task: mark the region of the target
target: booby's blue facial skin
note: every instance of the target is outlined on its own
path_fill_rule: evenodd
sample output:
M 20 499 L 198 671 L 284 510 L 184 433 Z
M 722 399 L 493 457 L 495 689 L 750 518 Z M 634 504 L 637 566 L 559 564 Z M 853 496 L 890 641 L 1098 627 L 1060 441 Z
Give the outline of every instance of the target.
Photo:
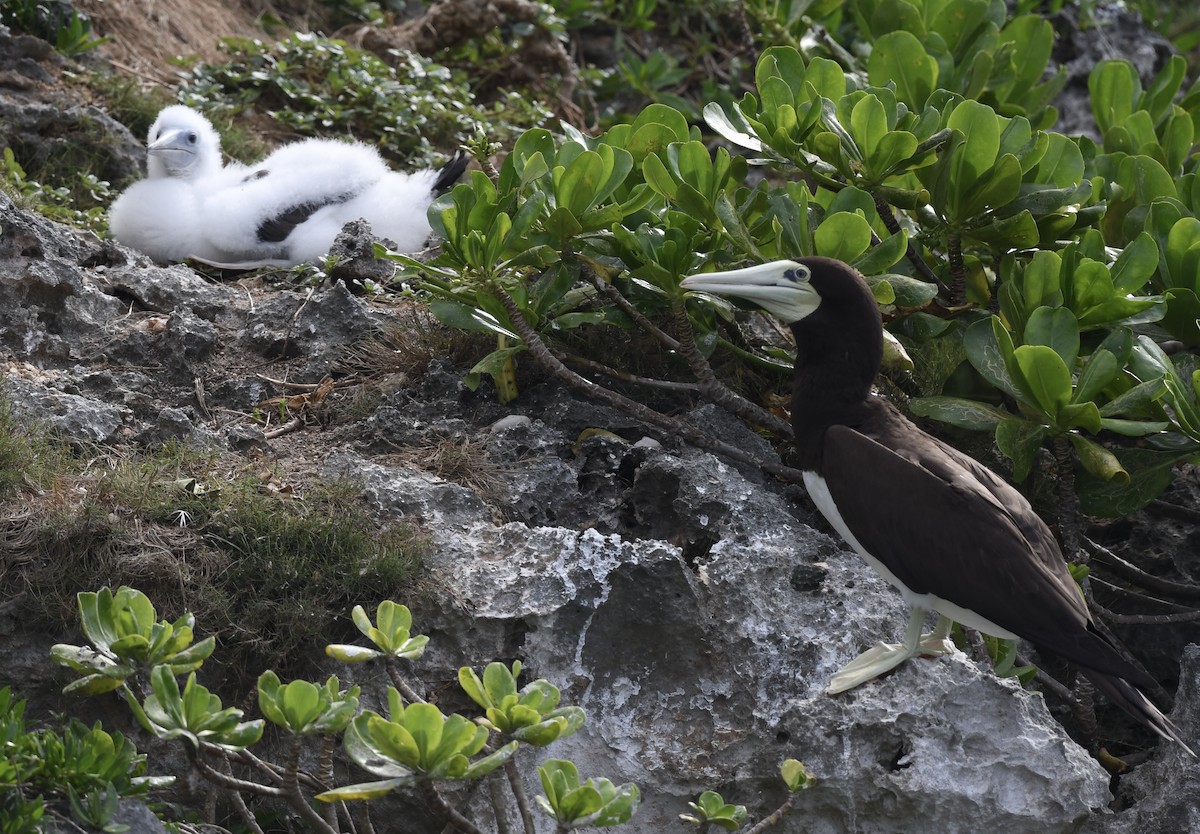
M 810 279 L 811 275 L 807 267 L 798 264 L 783 271 L 783 277 L 795 283 L 806 283 Z

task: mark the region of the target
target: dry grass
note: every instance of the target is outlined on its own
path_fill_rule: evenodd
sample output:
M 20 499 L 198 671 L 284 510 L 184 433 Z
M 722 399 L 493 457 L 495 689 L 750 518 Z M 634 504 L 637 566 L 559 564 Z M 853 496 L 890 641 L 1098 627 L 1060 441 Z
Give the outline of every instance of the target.
M 301 482 L 286 496 L 267 489 L 261 477 L 240 459 L 198 454 L 172 444 L 152 454 L 93 448 L 80 455 L 42 430 L 20 425 L 0 404 L 0 594 L 17 602 L 26 617 L 53 630 L 76 629 L 76 593 L 127 584 L 144 592 L 168 620 L 191 610 L 200 633 L 217 635 L 222 647 L 215 662 L 235 675 L 255 675 L 265 667 L 302 669 L 320 660 L 323 644 L 343 638 L 339 627 L 354 604 L 370 606 L 412 590 L 426 544 L 417 529 L 405 526 L 380 527 L 367 514 L 356 489 L 348 485 Z M 191 478 L 204 489 L 182 487 Z
M 380 463 L 408 465 L 431 473 L 445 480 L 459 484 L 474 491 L 486 500 L 495 493 L 504 475 L 504 469 L 488 457 L 485 442 L 466 436 L 442 438 L 419 446 L 408 447 L 393 453 L 376 458 Z
M 398 323 L 382 331 L 377 337 L 352 346 L 339 364 L 342 371 L 369 379 L 380 380 L 395 374 L 402 374 L 411 379 L 420 378 L 434 359 L 449 357 L 458 352 L 457 344 L 464 341 L 462 333 L 452 330 L 439 322 L 425 305 L 406 301 L 394 310 Z
M 220 58 L 219 43 L 222 38 L 236 35 L 266 37 L 257 22 L 261 15 L 272 10 L 271 4 L 263 2 L 222 2 L 218 0 L 76 0 L 75 5 L 91 19 L 94 33 L 112 39 L 99 49 L 115 66 L 147 83 L 174 86 L 178 80 L 178 58 L 183 57 L 208 61 Z

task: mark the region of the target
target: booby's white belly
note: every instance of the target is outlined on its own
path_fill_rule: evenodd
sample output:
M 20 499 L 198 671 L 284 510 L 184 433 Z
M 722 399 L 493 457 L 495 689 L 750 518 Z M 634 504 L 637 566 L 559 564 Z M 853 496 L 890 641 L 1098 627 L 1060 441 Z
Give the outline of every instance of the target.
M 933 594 L 920 594 L 911 590 L 902 582 L 879 560 L 869 553 L 848 528 L 833 499 L 824 478 L 812 471 L 803 471 L 803 477 L 808 493 L 824 517 L 846 542 L 882 577 L 900 591 L 905 602 L 914 607 L 935 611 L 964 626 L 976 629 L 994 637 L 1016 639 L 1017 635 L 987 619 L 950 601 Z

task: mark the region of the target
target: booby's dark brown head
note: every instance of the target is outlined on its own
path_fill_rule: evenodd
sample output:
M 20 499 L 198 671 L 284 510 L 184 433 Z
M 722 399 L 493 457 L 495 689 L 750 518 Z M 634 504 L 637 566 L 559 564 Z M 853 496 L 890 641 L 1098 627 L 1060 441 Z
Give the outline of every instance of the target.
M 737 270 L 696 275 L 682 281 L 683 288 L 744 299 L 754 303 L 792 327 L 797 346 L 795 398 L 802 410 L 819 405 L 823 411 L 851 408 L 867 399 L 883 358 L 883 339 L 878 309 L 872 293 L 861 275 L 851 266 L 835 259 L 814 256 L 792 261 L 778 261 Z

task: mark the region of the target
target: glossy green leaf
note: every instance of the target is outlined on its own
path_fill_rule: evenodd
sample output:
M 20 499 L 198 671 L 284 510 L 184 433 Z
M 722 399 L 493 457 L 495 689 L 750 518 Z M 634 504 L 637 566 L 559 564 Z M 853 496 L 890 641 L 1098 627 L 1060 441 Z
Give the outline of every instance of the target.
M 850 263 L 864 275 L 876 275 L 884 273 L 905 257 L 908 246 L 908 237 L 901 231 L 883 239 Z M 936 295 L 937 286 L 906 276 L 895 276 L 890 274 L 886 276 L 895 285 L 904 285 L 904 291 L 897 290 L 897 294 L 902 300 L 902 306 L 911 307 L 919 307 Z M 931 294 L 927 288 L 933 288 Z
M 1130 476 L 1113 453 L 1097 443 L 1075 433 L 1068 434 L 1068 436 L 1075 450 L 1077 458 L 1082 466 L 1095 477 L 1121 484 L 1129 484 Z
M 818 226 L 814 234 L 814 242 L 818 254 L 848 262 L 853 261 L 870 248 L 872 232 L 869 223 L 861 214 L 844 212 L 840 212 L 829 216 Z
M 1057 252 L 1043 250 L 1036 252 L 1021 276 L 1020 283 L 1026 317 L 1039 307 L 1060 307 L 1065 300 L 1061 284 L 1062 259 Z
M 1034 310 L 1026 324 L 1023 341 L 1028 345 L 1042 345 L 1048 347 L 1061 358 L 1066 368 L 1072 368 L 1078 355 L 1080 344 L 1080 335 L 1078 322 L 1071 310 L 1061 307 L 1043 307 Z
M 420 743 L 408 727 L 397 722 L 394 715 L 392 722 L 374 714 L 364 714 L 351 723 L 358 729 L 359 734 L 370 740 L 371 747 L 390 759 L 411 769 L 415 769 L 424 765 L 421 759 L 423 749 Z M 428 732 L 430 723 L 426 721 L 424 727 Z M 363 761 L 355 759 L 360 765 L 367 766 Z M 351 752 L 351 748 L 347 744 L 347 753 Z
M 964 100 L 951 113 L 947 126 L 962 133 L 965 140 L 955 156 L 952 172 L 954 187 L 965 193 L 969 192 L 996 163 L 1000 148 L 1000 122 L 995 112 L 985 104 L 970 100 Z
M 1021 400 L 1026 397 L 1018 387 L 1008 370 L 1014 351 L 1011 337 L 997 318 L 993 316 L 988 319 L 978 321 L 969 326 L 964 333 L 963 343 L 970 363 L 988 382 L 1015 399 Z
M 1150 234 L 1143 231 L 1122 250 L 1110 268 L 1110 275 L 1113 282 L 1114 291 L 1123 294 L 1135 293 L 1142 289 L 1155 272 L 1159 263 L 1159 254 L 1157 245 Z
M 518 742 L 513 741 L 501 747 L 494 752 L 473 762 L 462 773 L 460 778 L 471 779 L 486 775 L 500 766 L 514 754 L 519 746 Z
M 1020 193 L 1022 173 L 1020 164 L 1016 157 L 1010 154 L 1006 154 L 997 159 L 993 168 L 970 185 L 961 186 L 971 191 L 960 200 L 959 218 L 966 218 L 1005 207 L 1015 200 Z
M 801 762 L 795 759 L 787 759 L 781 764 L 780 771 L 781 776 L 789 792 L 794 793 L 810 786 L 813 780 L 811 774 Z
M 997 446 L 1013 463 L 1013 479 L 1018 482 L 1023 481 L 1029 474 L 1036 459 L 1037 452 L 1048 433 L 1047 426 L 1013 416 L 1003 421 L 996 427 L 995 438 Z
M 1195 292 L 1189 289 L 1176 288 L 1166 291 L 1166 311 L 1161 323 L 1171 335 L 1191 346 L 1200 346 L 1200 299 Z
M 936 60 L 928 54 L 920 40 L 909 31 L 897 30 L 884 35 L 875 41 L 868 62 L 868 77 L 872 85 L 883 87 L 891 82 L 895 84 L 897 97 L 912 109 L 921 111 L 935 87 L 938 77 L 938 66 Z
M 1085 469 L 1076 475 L 1081 510 L 1090 516 L 1118 518 L 1131 514 L 1159 496 L 1170 484 L 1174 477 L 1173 468 L 1195 452 L 1164 452 L 1147 449 L 1117 449 L 1113 451 L 1121 467 L 1130 475 L 1127 482 L 1095 476 Z
M 411 783 L 411 779 L 401 778 L 391 779 L 343 786 L 316 794 L 315 798 L 326 803 L 347 801 L 370 800 L 382 798 L 398 787 L 406 786 Z
M 600 190 L 606 180 L 608 171 L 600 154 L 594 151 L 584 151 L 569 166 L 564 169 L 561 177 L 556 184 L 556 196 L 558 207 L 567 209 L 574 217 L 579 217 L 596 202 Z
M 1077 381 L 1072 399 L 1073 403 L 1093 400 L 1120 375 L 1122 368 L 1115 355 L 1108 350 L 1098 349 L 1089 356 Z
M 1024 382 L 1038 407 L 1053 420 L 1069 402 L 1072 390 L 1071 375 L 1062 357 L 1052 348 L 1041 345 L 1021 345 L 1014 349 L 1014 360 Z
M 321 700 L 318 687 L 306 680 L 295 680 L 281 687 L 281 697 L 280 705 L 287 721 L 286 725 L 296 730 L 305 728 L 317 718 L 321 711 Z
M 1092 113 L 1102 134 L 1108 133 L 1113 127 L 1123 125 L 1132 114 L 1136 98 L 1141 94 L 1141 84 L 1136 71 L 1129 62 L 1122 60 L 1105 60 L 1098 63 L 1090 73 L 1088 83 Z
M 983 430 L 994 431 L 1000 422 L 1013 416 L 1006 411 L 988 404 L 963 398 L 947 396 L 930 396 L 911 399 L 909 405 L 913 413 L 919 416 L 930 418 L 965 429 L 979 431 Z
M 735 145 L 759 152 L 763 151 L 763 143 L 758 137 L 750 132 L 752 128 L 741 115 L 740 111 L 735 108 L 732 116 L 716 102 L 710 102 L 703 109 L 704 120 L 713 131 Z

